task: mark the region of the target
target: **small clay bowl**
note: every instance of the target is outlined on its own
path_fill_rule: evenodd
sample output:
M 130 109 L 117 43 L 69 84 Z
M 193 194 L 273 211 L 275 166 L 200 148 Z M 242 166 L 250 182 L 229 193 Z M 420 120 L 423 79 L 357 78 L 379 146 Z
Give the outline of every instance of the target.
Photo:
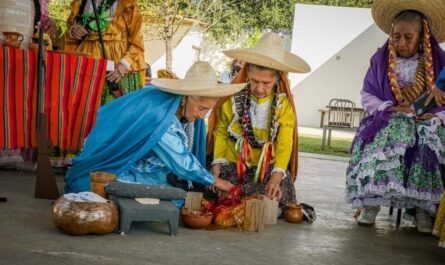
M 183 207 L 181 211 L 182 220 L 185 226 L 186 226 L 193 229 L 201 229 L 206 227 L 210 225 L 212 221 L 213 216 L 212 212 L 204 213 L 200 211 L 192 211 L 184 207 Z
M 301 204 L 297 203 L 291 203 L 287 205 L 287 208 L 285 214 L 285 218 L 287 222 L 294 223 L 300 223 L 303 221 L 303 217 L 302 208 Z

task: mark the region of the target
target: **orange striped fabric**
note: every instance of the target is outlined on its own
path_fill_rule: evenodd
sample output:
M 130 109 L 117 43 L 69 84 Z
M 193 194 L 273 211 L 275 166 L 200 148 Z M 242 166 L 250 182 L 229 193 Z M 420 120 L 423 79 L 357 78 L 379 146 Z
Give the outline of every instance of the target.
M 36 130 L 38 122 L 38 113 L 46 113 L 48 120 L 48 137 L 54 145 L 59 146 L 62 151 L 77 152 L 82 146 L 83 141 L 91 130 L 95 121 L 105 80 L 106 62 L 105 60 L 48 52 L 46 56 L 46 70 L 45 85 L 39 96 L 37 92 L 37 55 L 34 51 L 10 48 L 0 46 L 0 148 L 11 149 L 36 147 Z

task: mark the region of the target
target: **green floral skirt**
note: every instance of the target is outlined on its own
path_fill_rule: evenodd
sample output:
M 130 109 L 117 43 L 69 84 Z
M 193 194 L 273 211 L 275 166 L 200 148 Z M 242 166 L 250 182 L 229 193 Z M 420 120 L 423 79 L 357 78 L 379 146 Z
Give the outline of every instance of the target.
M 134 72 L 124 77 L 119 81 L 119 85 L 122 89 L 125 95 L 126 94 L 127 94 L 140 89 L 143 88 L 142 80 L 141 76 L 139 72 Z M 107 83 L 106 81 L 105 84 L 102 94 L 101 99 L 101 105 L 104 105 L 111 102 L 112 101 L 117 98 L 111 92 Z
M 386 127 L 378 131 L 371 142 L 365 145 L 357 134 L 351 149 L 351 160 L 347 170 L 346 189 L 346 200 L 355 208 L 362 208 L 368 206 L 392 206 L 400 208 L 413 208 L 418 207 L 434 213 L 443 191 L 442 166 L 445 162 L 445 130 L 441 123 L 440 119 L 436 118 L 426 121 L 416 122 L 414 118 L 398 113 L 392 115 Z M 367 126 L 366 121 L 360 127 Z

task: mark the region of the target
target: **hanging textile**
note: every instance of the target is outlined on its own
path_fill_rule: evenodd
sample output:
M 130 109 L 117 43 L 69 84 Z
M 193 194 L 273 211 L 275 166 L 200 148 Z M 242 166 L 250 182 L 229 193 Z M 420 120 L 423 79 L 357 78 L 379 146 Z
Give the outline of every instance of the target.
M 0 148 L 5 149 L 32 148 L 37 147 L 36 135 L 38 120 L 38 113 L 43 112 L 48 116 L 48 139 L 63 151 L 76 152 L 80 149 L 83 141 L 91 130 L 94 124 L 105 79 L 106 64 L 105 60 L 51 52 L 46 53 L 46 70 L 45 85 L 41 94 L 37 96 L 37 55 L 36 51 L 10 48 L 0 46 Z M 37 106 L 42 106 L 40 111 Z

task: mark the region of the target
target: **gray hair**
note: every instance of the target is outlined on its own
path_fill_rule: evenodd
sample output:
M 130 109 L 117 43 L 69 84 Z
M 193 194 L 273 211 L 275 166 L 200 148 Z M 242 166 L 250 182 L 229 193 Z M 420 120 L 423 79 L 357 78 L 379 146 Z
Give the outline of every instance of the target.
M 203 99 L 206 98 L 218 99 L 217 97 L 213 97 L 209 96 L 208 97 L 204 96 L 188 96 L 189 99 L 194 101 L 198 101 Z
M 276 76 L 279 76 L 279 71 L 275 69 L 270 68 L 263 66 L 254 64 L 250 64 L 250 62 L 248 66 L 248 71 L 251 72 L 254 68 L 261 71 L 266 70 L 273 72 Z
M 423 19 L 424 15 L 421 13 L 415 10 L 407 10 L 400 12 L 394 19 L 393 23 L 394 25 L 400 22 L 406 22 L 418 25 L 419 29 L 419 34 L 422 33 L 423 29 Z

